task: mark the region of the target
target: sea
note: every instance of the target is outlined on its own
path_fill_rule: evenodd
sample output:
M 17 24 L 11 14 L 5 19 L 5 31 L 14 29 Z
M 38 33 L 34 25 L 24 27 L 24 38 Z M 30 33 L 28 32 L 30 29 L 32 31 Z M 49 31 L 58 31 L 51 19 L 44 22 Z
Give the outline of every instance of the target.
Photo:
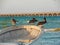
M 4 28 L 12 26 L 11 21 L 13 18 L 17 21 L 16 26 L 25 25 L 31 25 L 28 23 L 30 19 L 31 20 L 32 18 L 36 18 L 38 20 L 35 24 L 34 22 L 34 25 L 37 25 L 38 22 L 43 21 L 45 20 L 42 18 L 46 17 L 47 23 L 43 25 L 44 27 L 44 29 L 50 29 L 54 28 L 52 29 L 59 28 L 60 28 L 60 16 L 0 16 L 0 30 L 4 29 Z M 60 31 L 56 32 L 43 32 L 38 39 L 31 43 L 30 45 L 60 45 Z

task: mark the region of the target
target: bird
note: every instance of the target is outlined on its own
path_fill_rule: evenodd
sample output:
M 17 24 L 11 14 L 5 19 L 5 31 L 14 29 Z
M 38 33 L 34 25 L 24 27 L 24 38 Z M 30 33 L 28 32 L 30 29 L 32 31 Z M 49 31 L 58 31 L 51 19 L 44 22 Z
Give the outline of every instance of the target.
M 38 21 L 38 19 L 37 21 L 34 17 L 33 19 L 28 22 L 30 23 L 34 23 Z
M 18 22 L 14 19 L 11 20 L 12 25 L 16 25 L 16 22 Z
M 44 16 L 44 21 L 38 22 L 37 26 L 38 25 L 42 25 L 46 23 L 47 23 L 47 21 L 45 17 Z

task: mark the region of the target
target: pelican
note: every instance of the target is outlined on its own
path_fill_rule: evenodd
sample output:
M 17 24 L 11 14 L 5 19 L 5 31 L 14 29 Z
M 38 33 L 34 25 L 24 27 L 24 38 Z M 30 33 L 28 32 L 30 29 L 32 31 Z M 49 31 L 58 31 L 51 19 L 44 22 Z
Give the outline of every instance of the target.
M 44 21 L 38 22 L 37 26 L 38 25 L 42 25 L 46 23 L 47 23 L 46 18 L 44 16 Z
M 37 21 L 34 17 L 33 19 L 28 22 L 30 23 L 34 23 L 38 21 L 38 19 Z
M 14 19 L 11 20 L 12 25 L 16 25 L 16 22 L 18 22 Z

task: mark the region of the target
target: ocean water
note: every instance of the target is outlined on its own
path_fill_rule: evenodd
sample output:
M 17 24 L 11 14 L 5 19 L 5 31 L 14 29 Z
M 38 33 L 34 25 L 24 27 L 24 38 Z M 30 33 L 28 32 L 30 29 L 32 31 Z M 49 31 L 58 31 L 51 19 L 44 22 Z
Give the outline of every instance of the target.
M 33 18 L 35 18 L 39 21 L 34 24 L 37 25 L 38 22 L 41 21 L 43 21 L 43 18 L 44 16 L 13 16 L 15 17 L 11 16 L 13 17 L 7 16 L 1 16 L 0 19 L 0 30 L 7 27 L 12 26 L 11 21 L 12 17 L 13 18 L 16 20 L 17 20 L 16 26 L 23 25 L 29 25 L 28 21 L 32 19 Z M 32 45 L 60 45 L 60 32 L 44 32 L 40 35 L 39 39 L 38 39 L 31 44 Z M 47 22 L 48 23 L 44 24 L 44 28 L 46 29 L 55 28 L 60 28 L 60 16 L 45 16 L 46 17 L 47 21 Z

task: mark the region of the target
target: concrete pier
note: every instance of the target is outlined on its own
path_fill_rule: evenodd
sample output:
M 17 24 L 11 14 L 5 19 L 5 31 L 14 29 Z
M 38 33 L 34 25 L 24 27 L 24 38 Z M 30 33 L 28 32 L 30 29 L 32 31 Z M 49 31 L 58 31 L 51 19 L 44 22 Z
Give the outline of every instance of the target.
M 60 12 L 35 12 L 31 13 L 25 13 L 13 14 L 0 14 L 0 16 L 33 16 L 31 15 L 38 16 L 60 16 Z

